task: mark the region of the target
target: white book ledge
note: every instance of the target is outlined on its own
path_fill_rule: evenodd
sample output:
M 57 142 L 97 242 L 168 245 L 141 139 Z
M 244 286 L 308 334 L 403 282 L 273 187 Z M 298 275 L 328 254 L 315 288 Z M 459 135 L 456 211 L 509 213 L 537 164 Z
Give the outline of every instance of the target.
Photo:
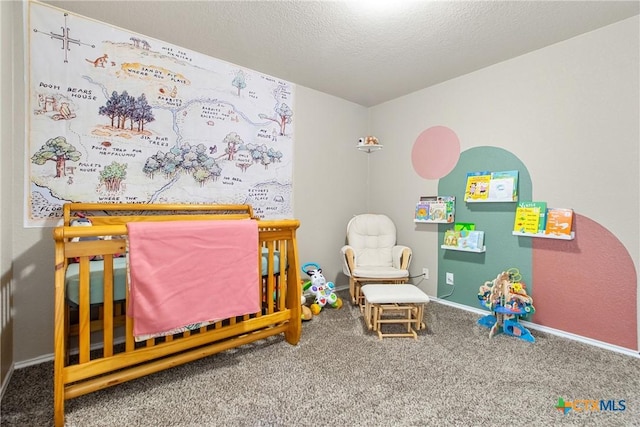
M 575 237 L 575 232 L 571 232 L 570 235 L 551 234 L 539 233 L 526 233 L 514 231 L 511 233 L 516 236 L 532 237 L 539 238 L 555 239 L 562 240 L 573 240 Z
M 486 246 L 482 246 L 484 247 L 478 249 L 464 248 L 459 247 L 455 246 L 441 245 L 441 248 L 447 250 L 451 250 L 467 252 L 482 253 L 486 251 Z

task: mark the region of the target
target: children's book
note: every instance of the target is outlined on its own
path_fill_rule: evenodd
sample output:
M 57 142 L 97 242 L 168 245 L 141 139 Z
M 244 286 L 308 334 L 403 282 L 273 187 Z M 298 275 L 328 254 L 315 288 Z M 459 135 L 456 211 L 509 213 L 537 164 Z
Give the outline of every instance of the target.
M 455 196 L 438 196 L 437 200 L 446 204 L 446 213 L 445 215 L 447 223 L 453 223 L 455 216 Z
M 479 250 L 483 248 L 484 242 L 484 232 L 475 230 L 472 231 L 462 230 L 458 239 L 458 247 L 463 249 L 474 250 Z
M 429 216 L 430 220 L 438 222 L 445 222 L 447 219 L 447 207 L 445 202 L 430 202 L 429 207 Z
M 546 227 L 545 234 L 566 235 L 571 235 L 573 216 L 573 210 L 566 208 L 550 208 L 547 210 Z
M 513 170 L 509 171 L 491 172 L 491 179 L 489 185 L 489 190 L 488 199 L 492 201 L 517 201 L 518 199 L 517 193 L 518 175 L 518 170 Z
M 480 172 L 471 172 L 467 173 L 467 179 L 464 200 L 467 201 L 479 201 L 488 199 L 489 189 L 489 185 L 491 178 L 491 172 L 487 171 L 482 171 Z
M 459 246 L 458 245 L 458 241 L 460 237 L 460 232 L 452 229 L 450 229 L 445 231 L 443 244 L 446 246 L 455 247 Z
M 429 206 L 428 202 L 423 202 L 421 201 L 416 204 L 415 216 L 415 220 L 419 220 L 421 221 L 428 220 L 429 210 Z
M 475 224 L 473 223 L 466 223 L 456 222 L 454 225 L 454 230 L 459 231 L 463 230 L 467 230 L 470 231 L 475 230 Z
M 547 206 L 546 202 L 528 202 L 519 202 L 516 209 L 513 230 L 517 232 L 535 234 L 544 232 L 545 228 Z

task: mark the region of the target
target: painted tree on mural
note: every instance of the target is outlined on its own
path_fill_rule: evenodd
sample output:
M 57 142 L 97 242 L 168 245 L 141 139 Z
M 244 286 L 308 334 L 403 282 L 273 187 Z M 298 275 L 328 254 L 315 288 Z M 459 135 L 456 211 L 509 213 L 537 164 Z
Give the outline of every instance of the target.
M 285 133 L 286 125 L 292 122 L 293 111 L 289 108 L 287 104 L 283 103 L 275 109 L 276 117 L 270 117 L 265 114 L 259 114 L 259 118 L 270 120 L 275 122 L 279 125 L 280 131 L 280 135 L 284 137 Z
M 123 181 L 126 177 L 126 172 L 127 164 L 120 163 L 116 162 L 113 162 L 109 165 L 105 166 L 101 172 L 100 171 L 99 177 L 101 184 L 105 186 L 107 192 L 116 192 L 120 190 Z
M 269 148 L 264 144 L 257 146 L 251 145 L 253 144 L 249 144 L 244 148 L 250 151 L 252 159 L 254 163 L 259 163 L 265 166 L 266 170 L 270 164 L 277 162 L 281 162 L 283 156 L 282 152 Z
M 231 132 L 224 137 L 223 144 L 227 145 L 224 152 L 228 155 L 228 160 L 234 160 L 235 155 L 238 151 L 238 147 L 243 144 L 242 138 L 235 132 Z
M 232 82 L 232 85 L 238 89 L 238 96 L 240 96 L 241 92 L 241 90 L 245 88 L 247 86 L 246 84 L 244 72 L 240 70 L 236 75 Z
M 59 135 L 58 137 L 49 139 L 31 158 L 32 162 L 37 165 L 44 165 L 47 161 L 51 161 L 55 162 L 56 168 L 56 178 L 66 176 L 65 170 L 66 160 L 77 162 L 82 155 L 75 147 L 67 142 L 65 137 Z
M 111 126 L 120 129 L 124 129 L 128 120 L 130 130 L 134 130 L 134 125 L 138 125 L 135 130 L 139 132 L 144 131 L 144 124 L 155 120 L 151 107 L 148 103 L 145 94 L 142 94 L 137 98 L 130 96 L 126 90 L 119 94 L 115 90 L 104 106 L 99 107 L 98 114 L 109 117 L 111 121 Z
M 167 178 L 174 178 L 182 174 L 191 174 L 195 181 L 203 185 L 209 180 L 217 180 L 221 173 L 222 169 L 217 163 L 215 159 L 207 155 L 208 148 L 202 144 L 193 146 L 187 143 L 179 147 L 174 147 L 166 153 L 159 151 L 155 154 L 147 159 L 143 168 L 143 172 L 152 179 L 156 173 L 161 173 Z

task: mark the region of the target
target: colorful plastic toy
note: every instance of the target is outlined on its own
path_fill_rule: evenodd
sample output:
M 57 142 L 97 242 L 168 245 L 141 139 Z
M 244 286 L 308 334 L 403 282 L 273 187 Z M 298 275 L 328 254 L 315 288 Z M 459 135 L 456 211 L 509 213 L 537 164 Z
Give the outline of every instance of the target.
M 319 314 L 323 307 L 328 305 L 334 308 L 338 308 L 342 307 L 342 300 L 334 293 L 335 287 L 334 282 L 327 282 L 326 279 L 322 273 L 322 269 L 316 263 L 307 263 L 302 266 L 302 271 L 310 277 L 310 280 L 304 284 L 303 291 L 311 292 L 315 298 L 314 302 L 310 308 L 312 313 L 315 315 Z
M 532 298 L 527 294 L 525 283 L 521 281 L 521 276 L 516 268 L 502 272 L 492 281 L 487 281 L 479 288 L 478 297 L 482 306 L 490 310 L 493 314 L 485 316 L 478 320 L 478 324 L 490 329 L 490 337 L 501 332 L 531 342 L 535 342 L 534 338 L 526 328 L 518 321 L 520 317 L 533 314 L 535 310 Z

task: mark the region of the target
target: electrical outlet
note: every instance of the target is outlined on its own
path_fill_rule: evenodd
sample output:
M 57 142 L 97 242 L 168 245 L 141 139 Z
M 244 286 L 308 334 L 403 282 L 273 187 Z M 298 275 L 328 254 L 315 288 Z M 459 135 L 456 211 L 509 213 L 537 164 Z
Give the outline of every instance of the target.
M 428 268 L 423 268 L 422 271 L 422 273 L 425 279 L 429 279 L 429 272 Z
M 446 284 L 450 285 L 454 285 L 454 274 L 450 272 L 447 272 L 446 275 Z

